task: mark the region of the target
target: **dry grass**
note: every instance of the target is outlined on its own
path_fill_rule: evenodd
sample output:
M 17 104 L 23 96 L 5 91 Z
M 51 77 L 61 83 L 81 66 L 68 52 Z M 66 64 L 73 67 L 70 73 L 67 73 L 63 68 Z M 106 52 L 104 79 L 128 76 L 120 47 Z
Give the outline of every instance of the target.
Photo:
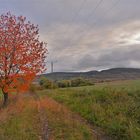
M 32 99 L 27 99 L 21 98 L 23 99 L 19 99 L 14 103 L 10 103 L 7 108 L 1 110 L 0 121 L 0 140 L 38 140 L 40 135 L 41 135 L 41 125 L 40 125 L 38 113 L 37 106 L 36 102 Z
M 74 114 L 65 107 L 53 100 L 49 98 L 44 98 L 46 99 L 41 99 L 41 106 L 45 109 L 48 120 L 50 131 L 50 140 L 94 140 L 93 134 L 89 126 L 82 120 L 76 115 Z
M 49 140 L 94 140 L 93 135 L 89 126 L 81 120 L 78 118 L 71 112 L 66 108 L 61 105 L 55 101 L 49 98 L 41 99 L 36 96 L 32 95 L 28 95 L 26 96 L 12 97 L 12 98 L 7 108 L 1 109 L 0 112 L 0 140 L 42 140 L 49 136 Z

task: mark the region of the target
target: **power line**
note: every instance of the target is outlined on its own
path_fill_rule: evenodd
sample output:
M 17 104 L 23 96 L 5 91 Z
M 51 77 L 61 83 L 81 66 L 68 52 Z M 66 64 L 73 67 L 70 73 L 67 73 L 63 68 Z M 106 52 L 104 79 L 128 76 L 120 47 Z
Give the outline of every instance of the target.
M 87 1 L 88 0 L 83 0 L 82 3 L 81 3 L 79 8 L 72 18 L 71 22 L 70 20 L 71 23 L 75 21 L 74 20 L 78 19 L 77 18 L 77 17 L 81 11 L 84 6 L 84 5 Z M 63 34 L 65 34 L 67 32 L 68 28 L 67 27 Z
M 81 4 L 79 10 L 74 14 L 76 15 L 72 18 L 71 22 L 75 22 L 73 21 L 77 19 L 77 17 L 81 11 L 84 6 L 84 4 L 85 4 L 87 0 L 84 0 Z M 94 8 L 90 14 L 89 16 L 90 16 L 96 13 L 96 11 L 101 4 L 104 0 L 99 0 L 96 4 Z M 64 35 L 67 31 L 67 28 L 66 31 L 65 30 Z
M 98 9 L 103 2 L 105 0 L 99 0 L 96 4 L 96 5 L 92 11 L 88 16 L 88 17 L 86 21 L 91 18 L 88 18 L 96 14 L 97 9 Z M 76 15 L 72 18 L 71 22 L 72 22 L 76 19 L 78 18 L 76 18 L 81 11 L 84 5 L 87 0 L 83 0 L 83 1 L 80 6 L 79 10 L 74 14 Z M 106 12 L 108 15 L 109 11 L 110 11 L 121 1 L 119 0 L 115 0 L 115 1 L 111 7 L 104 12 L 105 13 L 103 17 L 107 16 L 106 15 Z M 96 24 L 96 22 L 100 19 L 97 19 L 95 23 L 94 21 L 92 26 L 95 26 Z M 66 31 L 65 29 L 64 34 L 66 33 L 68 28 L 66 28 Z
M 95 14 L 97 9 L 98 9 L 98 8 L 102 3 L 104 0 L 99 0 L 96 4 L 91 13 L 90 13 L 88 17 Z M 72 20 L 73 22 L 75 18 L 76 20 L 76 16 L 78 16 L 78 15 L 81 11 L 84 5 L 87 0 L 84 0 L 79 9 Z
M 79 14 L 84 6 L 84 4 L 85 4 L 87 0 L 83 0 L 83 1 L 80 6 L 78 10 L 73 17 L 71 22 L 75 21 L 73 20 L 76 19 Z
M 120 1 L 121 0 L 115 0 L 115 1 L 110 8 L 105 11 L 103 16 L 101 17 L 104 18 L 107 14 L 111 13 L 109 12 L 112 11 L 113 8 L 117 6 Z M 94 22 L 93 21 L 92 27 L 92 31 L 95 27 L 96 29 L 97 21 L 99 21 L 99 18 Z M 100 5 L 103 1 L 104 0 L 100 1 L 100 3 L 98 7 L 100 6 Z M 84 24 L 85 27 L 88 25 Z M 88 17 L 89 17 L 89 16 L 88 15 Z M 82 29 L 83 31 L 83 28 Z M 81 31 L 80 30 L 80 32 L 81 32 Z
M 84 4 L 85 4 L 87 0 L 83 0 L 81 4 L 80 5 L 79 9 L 77 11 L 74 15 L 71 21 L 72 23 L 76 18 L 77 20 L 77 17 L 81 11 L 84 6 Z M 51 63 L 51 71 L 53 74 L 54 68 L 54 61 L 49 62 Z M 68 29 L 67 27 L 63 34 L 67 34 L 66 33 Z M 55 60 L 55 62 L 56 62 L 56 61 Z
M 95 14 L 97 10 L 101 5 L 103 2 L 103 0 L 99 0 L 94 8 L 91 13 L 88 17 L 88 18 L 93 15 L 95 15 Z M 113 11 L 112 10 L 116 5 L 117 7 L 117 4 L 121 1 L 119 0 L 115 0 L 115 2 L 111 5 L 112 6 L 108 8 L 110 9 L 108 9 L 104 12 L 104 16 L 103 17 L 107 16 L 105 15 L 107 14 L 111 12 L 109 11 Z M 96 26 L 96 24 L 99 19 L 97 19 L 96 22 L 94 22 L 92 26 L 95 28 Z M 84 23 L 84 25 L 85 25 L 85 24 Z M 83 28 L 82 29 L 83 31 Z M 92 27 L 92 29 L 93 29 L 93 28 Z
M 104 17 L 106 16 L 110 13 L 113 13 L 109 11 L 112 11 L 113 9 L 114 8 L 119 4 L 120 0 L 115 0 L 115 1 L 110 8 L 105 11 L 104 13 L 107 13 L 105 14 L 104 15 L 102 18 L 106 18 Z M 114 29 L 112 28 L 110 31 L 112 31 Z M 96 22 L 93 24 L 96 25 Z M 99 20 L 98 18 L 97 22 Z M 94 28 L 96 27 L 95 25 Z
M 115 2 L 111 5 L 112 6 L 108 8 L 110 9 L 107 9 L 104 13 L 103 19 L 107 14 L 111 13 L 109 12 L 112 11 L 113 8 L 117 6 L 120 1 L 121 0 L 115 0 Z M 95 14 L 97 10 L 103 2 L 105 0 L 99 0 L 94 8 L 88 17 L 88 19 L 91 19 L 89 18 L 91 15 L 95 15 Z M 98 18 L 95 23 L 94 21 L 92 25 L 93 28 L 92 29 L 96 28 L 97 22 L 98 21 L 100 20 Z M 85 31 L 84 28 L 84 26 L 80 32 Z M 85 28 L 87 25 L 88 24 L 84 24 Z M 66 33 L 66 32 L 65 31 L 65 33 Z
M 99 0 L 96 4 L 92 11 L 88 17 L 92 15 L 96 15 L 95 14 L 97 10 L 100 6 L 104 0 Z M 79 10 L 76 12 L 74 17 L 73 17 L 71 22 L 75 21 L 73 20 L 78 18 L 75 17 L 78 16 L 78 15 L 81 11 L 84 5 L 87 0 L 84 0 L 81 4 Z M 63 34 L 66 34 L 68 29 L 67 27 Z
M 103 0 L 99 0 L 96 5 L 92 11 L 89 15 L 88 18 L 93 15 L 95 15 L 95 14 L 97 10 L 100 6 L 102 4 Z M 121 1 L 119 0 L 115 0 L 115 1 L 110 8 L 105 11 L 103 17 L 105 17 L 107 13 L 108 15 L 110 12 L 110 10 L 111 12 L 113 8 L 117 6 L 117 4 Z M 87 0 L 84 0 L 81 5 L 78 11 L 77 11 L 72 19 L 72 23 L 75 19 L 77 19 L 78 14 L 80 13 L 86 1 Z M 92 29 L 96 27 L 97 21 L 100 19 L 97 19 L 96 22 L 94 22 L 92 26 L 94 27 Z M 51 72 L 53 72 L 53 69 L 54 63 L 55 62 L 51 63 Z M 67 28 L 66 31 L 64 33 L 68 32 L 67 31 Z
M 91 16 L 95 15 L 98 8 L 99 6 L 100 8 L 100 6 L 104 0 L 99 0 L 96 5 L 92 11 L 88 16 L 88 18 Z

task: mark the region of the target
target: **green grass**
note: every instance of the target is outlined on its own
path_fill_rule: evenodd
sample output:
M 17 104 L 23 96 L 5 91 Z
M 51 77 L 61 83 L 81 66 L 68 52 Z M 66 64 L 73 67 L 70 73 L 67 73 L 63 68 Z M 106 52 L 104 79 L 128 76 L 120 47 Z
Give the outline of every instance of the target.
M 83 117 L 90 123 L 99 127 L 108 135 L 110 135 L 113 139 L 114 140 L 139 140 L 140 138 L 140 83 L 139 79 L 134 81 L 118 82 L 111 83 L 99 84 L 95 86 L 92 86 L 73 88 L 58 89 L 52 90 L 48 90 L 40 92 L 42 96 L 46 96 L 46 94 L 57 101 L 69 107 L 73 111 L 78 113 Z

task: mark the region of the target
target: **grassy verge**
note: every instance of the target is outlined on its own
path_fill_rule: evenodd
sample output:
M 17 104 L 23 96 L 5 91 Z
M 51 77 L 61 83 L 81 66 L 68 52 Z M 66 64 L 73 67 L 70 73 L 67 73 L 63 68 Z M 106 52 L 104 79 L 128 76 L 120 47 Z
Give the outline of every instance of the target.
M 139 140 L 140 138 L 140 85 L 140 81 L 130 81 L 126 82 L 119 82 L 111 84 L 111 83 L 97 85 L 97 86 L 82 87 L 78 88 L 74 88 L 60 89 L 44 91 L 40 92 L 42 96 L 46 96 L 46 93 L 51 97 L 57 101 L 64 104 L 69 107 L 74 111 L 78 113 L 92 124 L 97 126 L 103 129 L 107 135 L 110 135 L 113 139 L 114 140 Z
M 38 114 L 37 107 L 34 101 L 32 100 L 31 100 L 24 99 L 19 101 L 14 104 L 9 105 L 8 108 L 1 110 L 0 123 L 0 140 L 38 140 L 41 133 L 41 123 L 40 125 Z

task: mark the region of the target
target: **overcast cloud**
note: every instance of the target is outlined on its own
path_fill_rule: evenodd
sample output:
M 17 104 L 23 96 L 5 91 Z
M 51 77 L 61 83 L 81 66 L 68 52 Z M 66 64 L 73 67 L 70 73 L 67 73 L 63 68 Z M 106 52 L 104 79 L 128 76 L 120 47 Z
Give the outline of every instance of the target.
M 54 71 L 79 71 L 98 70 L 116 67 L 131 67 L 140 68 L 140 7 L 140 0 L 103 0 L 99 7 L 95 10 L 96 5 L 101 0 L 0 0 L 0 13 L 4 13 L 10 10 L 13 14 L 26 16 L 30 21 L 34 23 L 39 25 L 40 29 L 40 36 L 42 40 L 47 42 L 48 44 L 49 55 L 47 61 L 48 72 L 50 72 L 50 61 L 56 61 Z

